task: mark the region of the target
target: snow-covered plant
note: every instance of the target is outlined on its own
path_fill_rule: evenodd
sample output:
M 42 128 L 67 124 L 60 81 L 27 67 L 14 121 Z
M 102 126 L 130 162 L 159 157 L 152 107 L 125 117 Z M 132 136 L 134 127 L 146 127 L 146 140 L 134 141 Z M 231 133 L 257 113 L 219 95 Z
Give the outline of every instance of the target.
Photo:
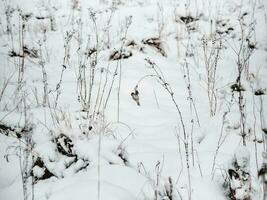
M 2 81 L 1 79 L 1 83 L 0 84 L 1 84 L 0 89 L 0 103 L 2 100 L 4 95 L 6 90 L 7 90 L 7 88 L 10 83 L 10 81 L 13 75 L 12 75 L 8 77 L 5 77 Z
M 154 77 L 161 85 L 165 90 L 171 99 L 175 107 L 178 114 L 178 119 L 180 120 L 181 128 L 182 126 L 183 141 L 185 150 L 186 164 L 187 173 L 188 181 L 189 199 L 191 199 L 191 176 L 190 171 L 191 167 L 189 162 L 190 156 L 189 137 L 190 137 L 188 132 L 186 129 L 184 118 L 180 108 L 175 98 L 174 93 L 171 87 L 165 78 L 159 66 L 153 61 L 148 58 L 145 59 L 149 65 L 154 73 L 149 75 L 144 76 L 140 79 L 136 85 L 134 90 L 136 90 L 143 80 L 148 77 Z
M 19 162 L 19 166 L 22 183 L 23 195 L 23 199 L 26 200 L 30 199 L 30 193 L 32 196 L 32 200 L 34 194 L 33 177 L 31 176 L 34 153 L 33 149 L 34 147 L 34 142 L 32 138 L 33 133 L 35 126 L 32 122 L 31 116 L 28 114 L 25 97 L 22 102 L 23 106 L 24 104 L 24 109 L 21 113 L 21 117 L 24 121 L 20 122 L 20 124 L 16 125 L 9 125 L 8 123 L 0 125 L 0 133 L 16 138 L 17 142 L 15 146 L 9 146 L 7 149 L 7 153 L 5 156 L 7 162 L 9 162 L 9 156 L 14 155 L 18 157 Z
M 6 28 L 4 32 L 6 32 L 6 33 L 11 35 L 12 38 L 12 30 L 11 19 L 13 14 L 15 10 L 11 5 L 6 4 L 6 1 L 5 4 L 5 10 L 6 24 Z
M 63 74 L 67 67 L 69 63 L 70 55 L 70 42 L 73 36 L 73 33 L 71 32 L 67 32 L 65 37 L 64 46 L 64 56 L 61 71 L 60 78 L 56 86 L 56 91 L 55 108 L 56 108 L 58 103 L 59 97 L 61 93 L 61 87 L 63 79 Z
M 77 21 L 77 25 L 78 27 L 76 31 L 77 36 L 78 50 L 77 48 L 78 66 L 79 70 L 78 71 L 77 83 L 78 95 L 78 100 L 81 104 L 81 110 L 89 113 L 92 108 L 92 96 L 95 84 L 96 73 L 96 69 L 98 61 L 99 47 L 99 37 L 98 28 L 96 20 L 96 13 L 89 9 L 90 20 L 92 21 L 95 41 L 91 41 L 91 37 L 88 36 L 85 48 L 83 42 L 84 38 L 83 37 L 83 23 L 81 17 Z
M 42 105 L 43 107 L 47 106 L 49 98 L 48 100 L 48 88 L 47 73 L 45 67 L 45 62 L 43 58 L 42 51 L 42 44 L 40 41 L 39 45 L 39 49 L 40 55 L 39 57 L 40 61 L 39 59 L 39 64 L 41 67 L 42 71 L 42 75 L 43 89 L 43 96 Z M 37 104 L 38 102 L 38 98 L 36 94 Z
M 239 148 L 236 152 L 233 157 L 230 165 L 227 172 L 228 172 L 228 177 L 225 182 L 224 184 L 227 188 L 226 192 L 229 199 L 234 200 L 249 200 L 251 199 L 252 187 L 251 179 L 250 164 L 250 156 L 248 151 L 244 148 Z
M 157 180 L 159 181 L 155 191 L 155 200 L 179 200 L 181 199 L 175 187 L 177 186 L 173 183 L 173 179 L 170 177 L 166 178 L 168 179 Z
M 216 86 L 217 76 L 217 68 L 220 54 L 222 47 L 222 41 L 220 37 L 216 34 L 210 37 L 204 36 L 203 35 L 202 42 L 203 52 L 205 65 L 206 73 L 206 78 L 207 78 L 206 82 L 207 86 L 207 90 L 209 106 L 210 115 L 211 117 L 215 115 L 217 110 L 217 90 Z
M 231 86 L 233 92 L 237 92 L 238 94 L 238 104 L 240 115 L 240 132 L 244 146 L 246 146 L 247 129 L 246 128 L 247 123 L 246 122 L 246 114 L 245 112 L 246 104 L 244 96 L 244 92 L 245 90 L 242 84 L 243 78 L 243 76 L 249 77 L 249 72 L 250 58 L 255 48 L 255 46 L 251 40 L 253 36 L 254 32 L 254 26 L 253 22 L 247 29 L 244 25 L 244 19 L 245 15 L 243 13 L 239 18 L 239 22 L 241 34 L 241 37 L 238 49 L 234 50 L 235 53 L 237 57 L 236 62 L 238 74 L 237 75 L 236 82 L 235 84 Z
M 26 57 L 25 50 L 25 39 L 26 29 L 26 25 L 28 18 L 29 17 L 25 14 L 24 14 L 22 10 L 17 11 L 19 12 L 20 19 L 22 22 L 20 26 L 19 39 L 19 55 L 22 55 L 17 59 L 19 59 L 19 63 L 18 78 L 18 89 L 17 87 L 18 92 L 20 91 L 23 85 L 24 76 L 25 70 L 25 55 Z
M 138 171 L 144 175 L 149 179 L 149 183 L 152 187 L 153 191 L 144 191 L 144 193 L 145 199 L 150 200 L 180 200 L 182 199 L 180 194 L 177 189 L 177 185 L 176 185 L 171 177 L 163 177 L 162 174 L 163 160 L 162 163 L 158 161 L 155 167 L 155 176 L 153 176 L 147 172 L 142 162 L 139 163 L 138 167 Z
M 263 190 L 263 200 L 267 199 L 267 153 L 265 150 L 262 154 L 263 160 L 261 168 L 258 173 L 258 175 L 262 182 Z M 265 145 L 267 145 L 267 129 L 263 128 L 265 129 L 262 130 L 264 135 Z
M 229 106 L 229 110 L 223 114 L 222 119 L 222 123 L 220 131 L 220 136 L 218 140 L 216 149 L 215 154 L 213 159 L 212 170 L 212 174 L 213 172 L 212 178 L 214 178 L 215 170 L 216 159 L 218 155 L 219 151 L 220 148 L 225 141 L 226 137 L 224 133 L 224 129 L 226 124 L 228 123 L 226 118 L 227 116 L 230 112 L 230 108 Z

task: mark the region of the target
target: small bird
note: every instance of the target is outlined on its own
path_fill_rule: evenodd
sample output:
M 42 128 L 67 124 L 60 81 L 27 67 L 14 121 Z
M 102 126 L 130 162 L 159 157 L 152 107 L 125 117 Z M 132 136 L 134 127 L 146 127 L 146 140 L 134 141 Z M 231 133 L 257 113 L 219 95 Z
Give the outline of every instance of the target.
M 140 106 L 139 97 L 139 93 L 137 89 L 137 85 L 134 90 L 131 94 L 131 95 L 133 99 L 137 104 L 139 106 Z

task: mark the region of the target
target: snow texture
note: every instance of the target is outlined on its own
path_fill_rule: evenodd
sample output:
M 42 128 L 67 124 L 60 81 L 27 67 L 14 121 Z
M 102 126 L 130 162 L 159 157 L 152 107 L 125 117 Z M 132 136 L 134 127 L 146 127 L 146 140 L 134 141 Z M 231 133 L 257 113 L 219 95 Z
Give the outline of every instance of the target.
M 82 200 L 212 200 L 216 199 L 247 200 L 258 200 L 266 198 L 267 187 L 260 175 L 267 177 L 267 173 L 262 166 L 267 166 L 266 152 L 267 108 L 266 94 L 267 80 L 267 0 L 194 0 L 9 0 L 2 0 L 0 6 L 1 17 L 0 24 L 0 200 L 71 200 L 75 199 Z

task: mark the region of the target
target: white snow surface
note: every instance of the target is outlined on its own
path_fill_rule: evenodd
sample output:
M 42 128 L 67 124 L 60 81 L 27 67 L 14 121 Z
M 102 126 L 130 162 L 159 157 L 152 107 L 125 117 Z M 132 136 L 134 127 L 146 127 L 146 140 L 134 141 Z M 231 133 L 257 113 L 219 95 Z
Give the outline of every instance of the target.
M 45 0 L 2 0 L 0 6 L 1 17 L 0 22 L 0 154 L 0 200 L 13 200 L 32 199 L 39 200 L 155 200 L 176 200 L 185 199 L 200 200 L 229 199 L 225 182 L 229 178 L 228 170 L 234 157 L 241 166 L 246 165 L 246 169 L 251 175 L 251 199 L 256 200 L 263 198 L 262 186 L 257 176 L 259 168 L 262 163 L 262 154 L 266 149 L 262 128 L 266 128 L 267 103 L 266 95 L 256 96 L 254 91 L 261 89 L 267 92 L 267 0 L 194 0 Z M 246 143 L 244 148 L 241 132 L 238 92 L 232 92 L 231 87 L 236 81 L 238 75 L 237 54 L 243 37 L 249 37 L 249 44 L 254 45 L 249 62 L 249 68 L 244 70 L 242 76 L 245 121 Z M 217 66 L 215 86 L 217 106 L 215 114 L 210 115 L 207 87 L 207 78 L 203 47 L 203 38 L 208 38 L 209 45 L 218 44 L 221 40 L 220 50 Z M 87 56 L 88 49 L 98 48 L 92 97 L 88 114 L 82 110 L 78 83 L 80 66 L 85 66 L 87 85 L 90 81 L 90 60 Z M 71 140 L 70 153 L 64 155 L 58 148 L 56 141 L 62 134 Z M 150 45 L 144 44 L 145 39 L 160 37 L 161 44 L 166 56 Z M 30 49 L 37 50 L 38 57 L 26 55 L 24 59 L 18 56 L 11 57 L 12 52 L 21 54 L 23 45 Z M 133 54 L 128 59 L 110 60 L 110 55 L 117 49 Z M 47 87 L 49 103 L 43 105 L 44 89 L 42 62 L 47 76 Z M 34 168 L 28 170 L 27 189 L 23 188 L 22 170 L 27 163 Z M 168 83 L 162 85 L 159 79 L 155 78 L 155 72 L 145 59 L 149 59 L 156 64 L 155 69 L 160 71 L 160 76 Z M 140 106 L 132 99 L 131 94 L 138 83 Z M 22 131 L 25 126 L 31 126 L 32 130 L 25 136 L 19 137 L 14 133 Z M 24 68 L 21 88 L 18 90 L 19 70 L 23 62 Z M 182 115 L 186 134 L 185 138 L 179 114 L 172 98 L 177 104 Z M 39 179 L 45 174 L 45 167 L 54 175 L 48 178 L 34 180 L 33 175 Z M 187 25 L 180 19 L 190 15 L 194 21 Z M 33 166 L 37 158 L 41 159 L 45 166 Z M 187 81 L 190 77 L 190 90 L 194 104 L 190 101 Z M 229 31 L 222 34 L 212 41 L 216 31 Z M 2 124 L 12 128 L 13 131 L 4 132 Z M 33 146 L 29 146 L 25 139 L 31 137 Z M 30 17 L 24 22 L 19 12 Z M 172 88 L 172 95 L 163 87 L 167 85 Z M 188 141 L 188 162 L 184 141 Z M 237 196 L 243 197 L 244 191 L 239 188 Z M 29 149 L 29 159 L 23 153 Z M 172 198 L 165 194 L 172 190 Z M 69 34 L 71 35 L 69 43 L 65 43 Z M 133 40 L 135 45 L 126 45 Z M 59 138 L 60 143 L 64 143 L 64 138 Z M 23 22 L 25 30 L 22 35 Z M 104 91 L 102 100 L 100 94 Z M 189 177 L 187 168 L 189 164 Z

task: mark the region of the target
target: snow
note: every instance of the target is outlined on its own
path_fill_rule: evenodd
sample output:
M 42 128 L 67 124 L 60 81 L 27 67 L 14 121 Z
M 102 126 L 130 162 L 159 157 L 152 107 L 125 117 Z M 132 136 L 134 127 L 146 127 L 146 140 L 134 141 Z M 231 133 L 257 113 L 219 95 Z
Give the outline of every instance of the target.
M 33 167 L 32 171 L 33 169 L 33 174 L 39 178 L 43 176 L 44 174 L 44 169 L 43 169 L 38 166 L 37 166 Z
M 266 95 L 256 96 L 255 91 L 259 89 L 267 90 L 267 42 L 266 1 L 236 0 L 193 1 L 187 0 L 97 0 L 93 1 L 81 0 L 37 0 L 3 0 L 0 7 L 0 47 L 0 199 L 16 200 L 33 198 L 37 200 L 85 199 L 96 200 L 158 200 L 203 199 L 208 200 L 229 198 L 229 188 L 236 189 L 235 198 L 242 200 L 248 192 L 253 200 L 262 199 L 263 195 L 262 186 L 258 178 L 258 171 L 264 160 L 262 156 L 266 151 L 266 142 L 262 130 L 266 125 L 267 104 Z M 249 66 L 242 71 L 241 84 L 246 90 L 242 92 L 244 103 L 244 121 L 246 146 L 243 146 L 242 129 L 238 92 L 233 92 L 231 86 L 236 82 L 238 74 L 237 62 L 240 43 L 245 46 L 249 44 L 252 52 L 249 62 Z M 207 41 L 208 53 L 213 51 L 211 61 L 215 58 L 217 50 L 221 50 L 218 57 L 214 94 L 216 95 L 217 107 L 215 114 L 211 117 L 207 92 L 208 82 L 203 44 Z M 249 182 L 234 178 L 230 179 L 229 168 L 238 172 L 233 163 L 234 162 L 251 176 Z M 24 72 L 20 86 L 18 88 L 19 70 L 24 61 Z M 138 88 L 139 107 L 132 98 L 131 93 Z M 149 45 L 143 41 L 156 37 L 159 45 Z M 22 49 L 23 45 L 33 52 L 38 51 L 36 58 Z M 182 114 L 186 135 L 185 137 L 176 104 Z M 23 186 L 23 176 L 28 176 L 26 196 Z M 124 52 L 125 59 L 110 59 L 115 50 L 117 58 Z M 86 82 L 78 82 L 84 74 Z M 90 93 L 89 84 L 95 81 Z M 21 14 L 28 19 L 23 23 Z M 241 55 L 241 61 L 246 54 L 245 50 Z M 95 73 L 94 81 L 89 76 Z M 25 22 L 25 32 L 21 32 Z M 188 142 L 187 150 L 184 142 Z M 25 173 L 21 173 L 25 166 Z M 97 53 L 93 52 L 97 47 Z
M 130 168 L 122 166 L 111 165 L 109 166 L 101 167 L 101 175 L 100 179 L 101 185 L 101 199 L 107 199 L 105 198 L 116 199 L 136 199 L 143 198 L 143 191 L 151 189 L 151 187 L 149 187 L 149 183 L 146 178 L 141 175 L 136 173 L 136 171 Z M 98 182 L 97 173 L 97 168 L 93 168 L 83 173 L 79 173 L 74 177 L 68 177 L 59 181 L 49 183 L 53 186 L 50 188 L 46 188 L 42 183 L 38 186 L 41 192 L 40 197 L 46 194 L 53 194 L 49 197 L 52 199 L 65 199 L 63 198 L 71 199 L 75 198 L 82 199 L 86 199 L 90 198 L 95 199 L 97 196 L 97 186 Z

